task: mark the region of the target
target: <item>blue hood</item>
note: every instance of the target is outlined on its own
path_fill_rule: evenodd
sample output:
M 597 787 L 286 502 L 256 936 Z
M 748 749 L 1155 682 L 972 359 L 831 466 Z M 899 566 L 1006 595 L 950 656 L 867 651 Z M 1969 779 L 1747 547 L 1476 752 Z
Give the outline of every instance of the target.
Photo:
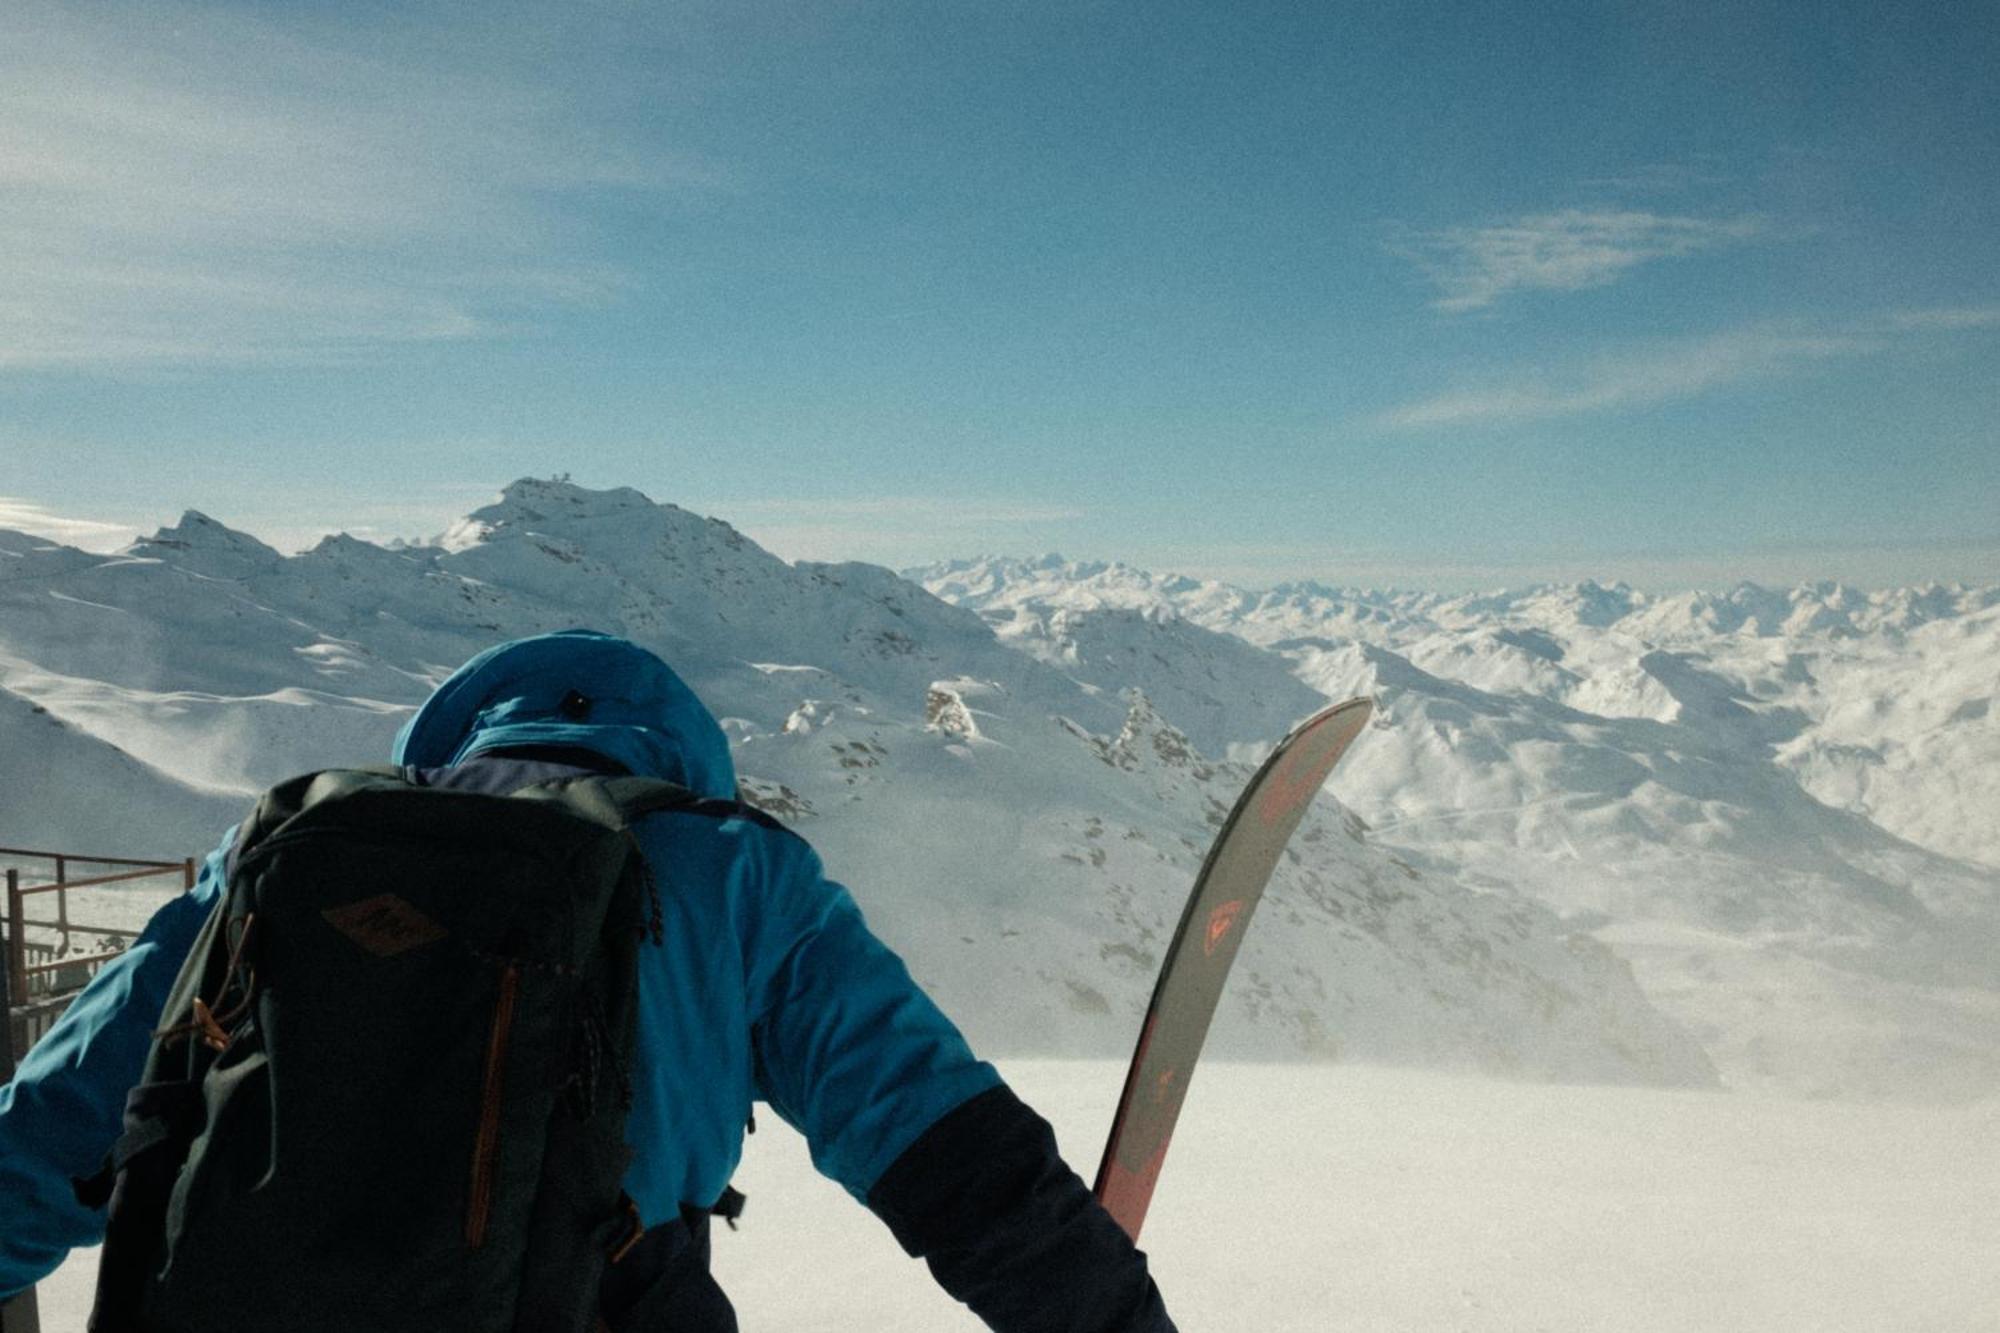
M 446 767 L 484 751 L 517 746 L 577 746 L 611 758 L 635 774 L 679 782 L 705 797 L 735 799 L 736 779 L 726 738 L 712 715 L 688 687 L 658 656 L 624 639 L 589 630 L 571 630 L 504 643 L 471 659 L 440 686 L 399 733 L 393 753 L 395 763 L 423 767 Z M 584 720 L 564 716 L 560 704 L 573 690 L 591 702 Z

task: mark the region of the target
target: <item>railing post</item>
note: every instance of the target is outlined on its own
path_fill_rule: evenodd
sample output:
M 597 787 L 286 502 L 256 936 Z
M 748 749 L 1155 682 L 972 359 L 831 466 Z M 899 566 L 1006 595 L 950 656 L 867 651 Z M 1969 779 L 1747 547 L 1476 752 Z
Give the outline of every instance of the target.
M 194 857 L 184 858 L 182 864 L 184 891 L 190 891 L 194 888 L 197 878 L 196 863 Z
M 15 1000 L 14 979 L 20 975 L 14 956 L 14 928 L 10 911 L 8 936 L 4 948 L 0 948 L 0 1085 L 10 1081 L 15 1067 L 14 1024 L 13 1008 Z M 10 891 L 17 872 L 9 870 L 8 874 Z
M 26 964 L 26 941 L 24 900 L 20 887 L 18 868 L 9 868 L 6 873 L 9 965 L 9 983 L 8 1004 L 22 1007 L 28 1002 Z
M 59 887 L 57 891 L 57 918 L 60 935 L 60 951 L 66 954 L 70 946 L 70 927 L 66 888 Z M 59 854 L 54 857 L 55 881 L 58 886 L 67 885 L 67 858 L 63 855 Z
M 15 1065 L 13 1006 L 24 975 L 21 970 L 22 917 L 18 870 L 9 868 L 6 876 L 8 933 L 4 948 L 0 948 L 0 1084 L 12 1079 Z M 0 1304 L 0 1333 L 40 1333 L 38 1305 L 34 1288 L 30 1287 L 10 1301 Z

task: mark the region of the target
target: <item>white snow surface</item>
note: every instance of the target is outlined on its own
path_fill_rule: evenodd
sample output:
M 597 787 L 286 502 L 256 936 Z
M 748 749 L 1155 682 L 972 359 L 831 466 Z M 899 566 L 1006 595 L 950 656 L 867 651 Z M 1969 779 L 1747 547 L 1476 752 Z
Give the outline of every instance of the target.
M 1599 1333 L 1771 1333 L 1977 1333 L 1997 1327 L 2000 1268 L 1991 1262 L 2000 1184 L 2000 1103 L 1939 1108 L 1794 1100 L 1658 1089 L 1531 1085 L 1355 1066 L 1215 1064 L 1199 1071 L 1141 1239 L 1178 1326 L 1215 1333 Z M 802 1139 L 775 1123 L 752 1139 L 738 1182 L 751 1196 L 742 1231 L 715 1235 L 715 1268 L 746 1329 L 810 1333 L 932 1333 L 983 1326 L 944 1295 L 876 1220 L 812 1170 Z M 1066 1157 L 1087 1174 L 1098 1156 L 1124 1070 L 1116 1061 L 1008 1061 L 1002 1072 L 1055 1126 Z M 80 1250 L 40 1290 L 45 1328 L 59 1333 L 85 1326 L 97 1252 Z

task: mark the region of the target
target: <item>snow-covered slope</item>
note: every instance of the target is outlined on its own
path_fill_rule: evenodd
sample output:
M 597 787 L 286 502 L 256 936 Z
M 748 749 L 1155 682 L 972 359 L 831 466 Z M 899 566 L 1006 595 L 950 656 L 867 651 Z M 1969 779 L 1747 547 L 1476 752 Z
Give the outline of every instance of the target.
M 1865 594 L 1835 585 L 1662 597 L 1590 583 L 1475 596 L 1342 592 L 1305 584 L 1254 594 L 1213 583 L 1055 559 L 960 561 L 910 575 L 990 617 L 1133 615 L 1164 626 L 1179 617 L 1281 654 L 1302 681 L 1329 695 L 1376 693 L 1382 722 L 1352 754 L 1338 781 L 1343 799 L 1414 863 L 1467 884 L 1523 890 L 1632 959 L 1651 995 L 1700 1035 L 1732 1083 L 1776 1082 L 1796 1089 L 1974 1095 L 2000 1079 L 2000 731 L 1989 702 L 2000 689 L 2000 590 L 1924 589 Z
M 883 931 L 915 958 L 919 978 L 1003 1050 L 1118 1049 L 1129 1041 L 1203 852 L 1251 768 L 1207 760 L 1138 694 L 1116 736 L 1090 736 L 1066 720 L 975 711 L 982 735 L 970 741 L 945 729 L 923 737 L 875 716 L 835 710 L 778 737 L 752 737 L 739 752 L 745 767 L 791 792 L 853 789 L 799 820 L 832 863 L 868 865 L 871 891 L 917 903 L 951 904 L 952 937 L 938 937 L 935 909 L 882 921 Z M 1359 821 L 1322 796 L 1277 875 L 1239 964 L 1217 1034 L 1222 1047 L 1239 1053 L 1332 1055 L 1526 1073 L 1707 1084 L 1713 1076 L 1700 1050 L 1642 1001 L 1624 966 L 1599 944 L 1561 927 L 1552 914 L 1510 895 L 1474 895 L 1369 846 Z M 895 855 L 882 855 L 883 808 L 894 809 Z M 1007 996 L 1000 1021 L 992 997 Z
M 1137 610 L 1159 624 L 1180 620 L 1300 659 L 1313 651 L 1360 643 L 1392 650 L 1432 675 L 1503 695 L 1533 695 L 1601 716 L 1675 721 L 1706 704 L 1677 696 L 1667 680 L 1673 663 L 1648 657 L 1662 649 L 1699 664 L 1704 675 L 1727 684 L 1740 710 L 1726 714 L 1731 724 L 1771 714 L 1788 734 L 1777 757 L 1818 798 L 1946 855 L 2000 865 L 2000 719 L 1992 711 L 2000 686 L 2000 588 L 1927 587 L 1865 592 L 1830 582 L 1777 591 L 1746 583 L 1722 593 L 1647 594 L 1619 584 L 1582 583 L 1476 595 L 1338 590 L 1304 582 L 1252 593 L 1217 582 L 1053 557 L 961 560 L 906 572 L 939 596 L 1003 622 Z
M 0 755 L 4 755 L 4 786 L 0 786 L 0 845 L 90 855 L 178 859 L 197 850 L 186 843 L 188 829 L 205 827 L 219 830 L 241 817 L 245 803 L 224 793 L 203 789 L 141 761 L 111 744 L 61 720 L 47 708 L 5 688 L 0 688 Z M 46 865 L 36 865 L 28 882 L 39 882 Z
M 1220 755 L 1262 753 L 1296 721 L 1326 705 L 1326 697 L 1297 679 L 1284 659 L 1256 648 L 1235 637 L 1209 630 L 1161 610 L 1019 610 L 988 613 L 986 618 L 1004 642 L 1056 667 L 1071 679 L 1111 695 L 1133 687 L 1146 693 L 1204 752 Z
M 1132 1041 L 1157 960 L 1214 825 L 1250 770 L 1204 758 L 1188 727 L 1221 747 L 1280 732 L 1320 698 L 1279 660 L 1192 626 L 1108 618 L 1093 626 L 1047 620 L 1039 657 L 1003 643 L 983 618 L 872 565 L 786 565 L 729 527 L 631 492 L 524 480 L 431 546 L 387 549 L 341 536 L 290 559 L 197 513 L 110 559 L 0 535 L 0 685 L 101 749 L 115 744 L 158 773 L 237 795 L 178 807 L 175 826 L 148 826 L 146 855 L 197 853 L 236 813 L 241 796 L 287 773 L 332 763 L 380 760 L 396 727 L 439 677 L 495 640 L 581 624 L 626 634 L 670 659 L 725 721 L 749 792 L 812 838 L 876 923 L 986 1048 L 1017 1052 L 1112 1053 Z M 1704 1085 L 1714 1076 L 1700 1048 L 1647 1002 L 1624 962 L 1544 909 L 1509 894 L 1472 895 L 1371 843 L 1332 798 L 1323 798 L 1249 943 L 1218 1026 L 1220 1049 L 1269 1055 L 1332 1054 L 1607 1080 Z M 0 786 L 0 843 L 83 835 Z M 128 797 L 98 791 L 94 767 L 49 749 L 46 792 L 113 810 Z M 0 715 L 0 747 L 11 753 L 47 743 L 23 711 Z

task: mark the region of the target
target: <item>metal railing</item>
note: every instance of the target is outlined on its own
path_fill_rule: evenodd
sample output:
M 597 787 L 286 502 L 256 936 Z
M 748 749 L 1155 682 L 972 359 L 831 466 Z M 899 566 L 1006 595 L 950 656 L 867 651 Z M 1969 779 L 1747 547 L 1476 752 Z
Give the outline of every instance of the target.
M 20 866 L 9 866 L 5 872 L 6 892 L 7 1006 L 13 1053 L 25 1053 L 55 1022 L 72 998 L 109 962 L 117 958 L 139 932 L 126 928 L 88 925 L 72 919 L 70 894 L 74 891 L 168 876 L 179 877 L 183 889 L 193 888 L 196 860 L 150 861 L 0 847 L 0 860 L 46 862 L 53 877 L 37 883 L 24 883 Z M 30 916 L 30 901 L 53 899 L 53 918 Z M 74 876 L 73 869 L 80 866 L 90 869 L 117 867 L 113 872 Z
M 6 868 L 5 939 L 0 951 L 0 993 L 7 1021 L 0 1025 L 0 1084 L 12 1077 L 17 1055 L 24 1054 L 52 1027 L 74 997 L 108 963 L 118 957 L 139 932 L 123 928 L 86 925 L 71 919 L 70 892 L 176 874 L 184 890 L 194 887 L 197 863 L 191 858 L 176 862 L 139 860 L 0 848 L 0 860 L 49 863 L 54 878 L 38 883 L 23 883 L 19 866 Z M 32 1287 L 0 1305 L 0 1333 L 37 1333 L 40 1323 L 35 1291 Z M 54 920 L 40 920 L 29 917 L 29 901 L 54 896 Z M 71 869 L 75 866 L 122 868 L 116 871 L 72 878 Z

